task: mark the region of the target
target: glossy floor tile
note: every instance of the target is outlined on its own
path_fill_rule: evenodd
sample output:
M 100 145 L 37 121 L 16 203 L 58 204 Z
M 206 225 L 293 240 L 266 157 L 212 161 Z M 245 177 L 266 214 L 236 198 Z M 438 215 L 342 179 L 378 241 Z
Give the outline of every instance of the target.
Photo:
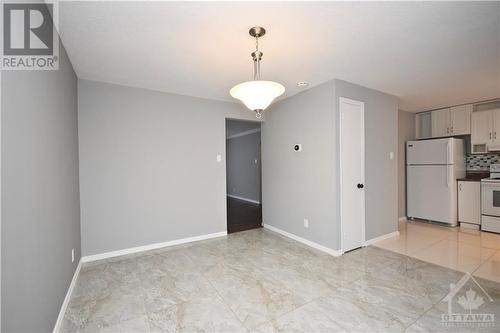
M 460 271 L 465 272 L 474 272 L 481 264 L 483 262 L 492 256 L 495 250 L 472 245 L 465 243 L 453 241 L 448 239 L 444 239 L 439 242 L 413 254 L 417 258 Z
M 463 272 L 468 272 L 478 276 L 500 282 L 500 271 L 498 259 L 500 255 L 500 235 L 498 234 L 456 227 L 455 228 L 444 225 L 428 223 L 415 220 L 410 222 L 402 221 L 399 224 L 400 235 L 378 242 L 374 246 L 406 255 L 439 265 Z
M 500 293 L 499 284 L 495 282 L 478 278 L 473 279 L 468 279 L 450 304 L 444 299 L 439 302 L 411 325 L 407 328 L 405 332 L 500 332 L 500 326 L 498 317 L 500 316 Z
M 378 242 L 376 246 L 392 251 L 407 255 L 411 255 L 417 252 L 437 243 L 443 239 L 440 237 L 431 235 L 427 235 L 416 232 L 400 232 L 399 236 L 394 237 Z
M 481 266 L 472 274 L 475 276 L 498 282 L 500 282 L 500 251 L 498 251 L 487 260 L 482 263 Z
M 441 315 L 447 308 L 441 301 L 449 292 L 450 284 L 455 284 L 462 279 L 464 273 L 398 253 L 393 250 L 407 251 L 392 244 L 393 251 L 371 246 L 356 250 L 339 257 L 333 257 L 264 229 L 234 233 L 224 237 L 86 264 L 82 269 L 65 315 L 62 327 L 62 332 L 402 332 L 409 329 L 416 331 L 443 331 Z M 411 239 L 408 253 L 422 251 L 420 244 L 424 236 L 411 234 L 422 232 L 422 226 L 412 227 L 403 230 L 401 238 Z M 484 307 L 485 311 L 495 312 L 500 317 L 500 283 L 487 282 L 485 289 L 492 295 L 494 302 Z M 442 242 L 459 243 L 447 231 L 441 232 L 437 229 L 431 243 L 423 248 L 429 248 Z M 499 258 L 492 255 L 481 269 L 485 276 L 494 272 Z M 471 241 L 460 246 L 473 246 Z M 498 251 L 492 248 L 484 248 L 489 251 Z

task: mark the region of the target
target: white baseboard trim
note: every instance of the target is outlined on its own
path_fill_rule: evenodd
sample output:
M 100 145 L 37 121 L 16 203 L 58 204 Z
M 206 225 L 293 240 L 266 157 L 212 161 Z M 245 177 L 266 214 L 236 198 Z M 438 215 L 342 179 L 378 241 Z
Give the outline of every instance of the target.
M 270 230 L 297 241 L 302 243 L 306 245 L 321 251 L 334 256 L 340 256 L 342 255 L 342 251 L 336 250 L 334 250 L 314 242 L 308 240 L 285 231 L 275 227 L 268 224 L 263 224 L 263 227 Z
M 222 231 L 224 232 L 220 232 L 197 236 L 174 240 L 165 242 L 157 243 L 136 247 L 113 251 L 92 255 L 82 257 L 81 261 L 84 263 L 94 261 L 125 255 L 135 253 L 166 247 L 177 245 L 209 239 L 214 238 L 225 236 L 227 235 L 227 231 Z
M 55 333 L 59 333 L 65 313 L 71 297 L 74 288 L 81 269 L 82 264 L 82 260 L 80 259 L 70 284 L 63 302 L 56 322 L 53 331 Z
M 365 241 L 364 245 L 366 246 L 371 245 L 377 242 L 390 238 L 395 237 L 400 235 L 400 233 L 399 231 L 395 231 L 375 238 Z
M 257 204 L 259 204 L 262 202 L 258 201 L 238 196 L 227 194 L 227 196 L 233 198 L 249 202 Z
M 407 217 L 405 216 L 401 217 L 400 218 L 399 216 L 398 221 L 406 221 L 407 219 Z

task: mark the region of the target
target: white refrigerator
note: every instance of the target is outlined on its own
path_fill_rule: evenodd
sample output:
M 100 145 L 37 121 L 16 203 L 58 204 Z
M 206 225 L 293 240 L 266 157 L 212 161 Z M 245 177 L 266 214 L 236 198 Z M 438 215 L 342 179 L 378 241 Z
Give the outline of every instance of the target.
M 466 167 L 464 144 L 464 140 L 453 138 L 438 139 L 415 141 L 407 141 L 406 146 L 407 176 L 407 216 L 411 218 L 417 218 L 445 223 L 454 226 L 458 225 L 457 210 L 457 179 L 465 177 Z

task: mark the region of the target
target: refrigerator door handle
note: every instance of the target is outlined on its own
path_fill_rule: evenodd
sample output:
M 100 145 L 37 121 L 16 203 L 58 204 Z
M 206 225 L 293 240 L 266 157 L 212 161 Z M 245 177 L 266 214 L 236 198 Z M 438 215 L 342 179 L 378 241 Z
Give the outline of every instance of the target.
M 449 188 L 449 165 L 444 166 L 446 167 L 446 187 Z
M 450 150 L 451 146 L 450 145 L 450 141 L 447 141 L 446 146 L 446 164 L 451 164 L 450 159 Z
M 446 181 L 446 187 L 449 188 L 449 171 L 450 157 L 451 153 L 450 152 L 451 145 L 449 139 L 446 144 Z

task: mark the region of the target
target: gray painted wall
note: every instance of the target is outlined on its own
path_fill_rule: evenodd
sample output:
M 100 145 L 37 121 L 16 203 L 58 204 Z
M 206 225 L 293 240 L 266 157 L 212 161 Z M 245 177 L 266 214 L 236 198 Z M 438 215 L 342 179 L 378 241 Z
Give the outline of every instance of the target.
M 263 219 L 266 223 L 296 235 L 336 250 L 340 249 L 340 222 L 338 190 L 339 179 L 338 138 L 338 97 L 345 97 L 365 102 L 365 126 L 366 236 L 368 240 L 397 230 L 398 204 L 397 188 L 398 102 L 396 97 L 340 80 L 333 80 L 277 103 L 271 107 L 263 124 L 263 194 Z M 303 143 L 303 151 L 299 153 L 292 152 L 293 143 Z M 303 228 L 303 218 L 309 218 L 309 228 Z M 390 161 L 389 152 L 394 152 L 394 159 Z
M 79 216 L 77 105 L 77 79 L 61 43 L 60 52 L 60 69 L 56 71 L 3 71 L 2 76 L 2 217 L 2 282 L 2 332 L 21 331 L 25 332 L 52 331 L 57 317 L 80 257 L 80 231 Z M 75 262 L 71 263 L 71 248 L 75 249 Z
M 395 231 L 398 227 L 398 175 L 397 169 L 398 135 L 398 101 L 397 97 L 341 80 L 335 80 L 336 109 L 338 109 L 338 97 L 344 97 L 364 102 L 365 114 L 364 118 L 365 124 L 365 205 L 366 241 Z M 394 153 L 394 160 L 389 158 L 390 151 Z M 338 240 L 340 241 L 340 234 Z
M 227 192 L 228 194 L 261 202 L 261 158 L 260 154 L 261 140 L 261 132 L 250 134 L 226 140 L 227 176 Z
M 398 217 L 406 217 L 406 141 L 413 140 L 415 139 L 415 113 L 411 113 L 399 110 L 398 115 Z
M 333 81 L 326 83 L 281 101 L 271 106 L 262 127 L 262 145 L 263 149 L 262 172 L 263 223 L 268 224 L 296 235 L 334 249 L 338 248 L 337 236 L 339 228 L 336 218 L 337 205 L 336 178 L 335 132 L 336 120 L 334 110 L 334 88 Z M 303 150 L 295 153 L 292 146 L 296 143 L 302 144 Z M 303 221 L 306 217 L 309 221 L 309 228 L 304 228 Z
M 256 120 L 254 114 L 239 104 L 215 101 L 89 81 L 79 80 L 79 124 L 82 251 L 84 255 L 89 255 L 212 233 L 226 231 L 226 178 L 225 157 L 220 164 L 216 159 L 217 154 L 225 155 L 225 118 Z

